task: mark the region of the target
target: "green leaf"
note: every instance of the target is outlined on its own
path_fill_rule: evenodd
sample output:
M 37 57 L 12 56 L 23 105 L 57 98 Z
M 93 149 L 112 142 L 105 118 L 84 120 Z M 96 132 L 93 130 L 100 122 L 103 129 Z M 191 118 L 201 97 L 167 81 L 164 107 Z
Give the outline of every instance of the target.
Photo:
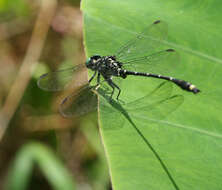
M 75 189 L 74 183 L 71 176 L 62 164 L 48 148 L 41 144 L 33 142 L 24 146 L 17 155 L 15 160 L 12 166 L 8 176 L 8 180 L 6 185 L 6 189 L 11 190 L 22 190 L 27 189 L 28 184 L 31 174 L 33 168 L 36 163 L 54 189 L 60 190 L 62 189 L 67 190 L 71 190 Z
M 88 57 L 94 54 L 107 55 L 112 55 L 126 42 L 156 20 L 162 20 L 168 24 L 168 38 L 161 43 L 160 49 L 173 48 L 180 54 L 180 60 L 177 64 L 168 62 L 163 65 L 158 65 L 159 69 L 169 68 L 172 76 L 192 82 L 202 91 L 196 95 L 183 91 L 174 85 L 172 92 L 165 90 L 165 85 L 158 87 L 162 81 L 155 79 L 136 77 L 128 77 L 122 81 L 122 91 L 120 96 L 121 102 L 109 102 L 107 90 L 100 89 L 99 111 L 100 129 L 109 166 L 113 189 L 134 189 L 158 189 L 220 189 L 222 185 L 220 178 L 222 171 L 222 157 L 220 151 L 222 135 L 221 99 L 222 95 L 221 83 L 222 61 L 221 13 L 222 9 L 218 0 L 206 1 L 193 1 L 189 0 L 179 1 L 168 0 L 164 1 L 144 0 L 137 1 L 131 0 L 86 0 L 81 2 L 84 15 L 84 26 L 85 48 Z M 170 94 L 159 93 L 151 95 L 155 89 Z M 140 102 L 133 102 L 140 97 Z

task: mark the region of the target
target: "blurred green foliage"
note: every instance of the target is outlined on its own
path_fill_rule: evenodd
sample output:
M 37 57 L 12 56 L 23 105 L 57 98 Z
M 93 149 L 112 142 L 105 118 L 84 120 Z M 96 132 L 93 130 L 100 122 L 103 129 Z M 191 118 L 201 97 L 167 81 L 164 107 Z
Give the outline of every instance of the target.
M 52 93 L 43 91 L 37 87 L 37 81 L 41 75 L 49 71 L 71 67 L 76 64 L 84 63 L 85 59 L 82 42 L 82 19 L 79 7 L 80 1 L 66 0 L 57 4 L 57 10 L 51 23 L 37 67 L 32 70 L 33 74 L 16 111 L 12 118 L 0 144 L 0 179 L 1 177 L 0 189 L 4 188 L 7 180 L 7 189 L 42 189 L 74 189 L 74 182 L 77 189 L 88 187 L 92 189 L 101 190 L 109 188 L 109 178 L 107 166 L 98 132 L 96 116 L 89 116 L 85 118 L 76 118 L 64 119 L 58 112 L 59 105 L 63 98 L 74 91 Z M 41 7 L 41 1 L 30 1 L 22 0 L 8 1 L 2 0 L 0 3 L 0 29 L 1 33 L 0 38 L 1 42 L 0 47 L 0 105 L 3 106 L 8 94 L 16 79 L 18 73 L 21 67 L 28 48 L 37 16 Z M 39 143 L 27 144 L 33 140 Z M 48 145 L 56 154 L 47 149 Z
M 24 146 L 18 153 L 9 173 L 8 180 L 6 187 L 7 190 L 23 190 L 27 189 L 31 175 L 35 165 L 37 165 L 40 170 L 44 175 L 50 183 L 53 189 L 62 190 L 60 189 L 68 190 L 75 189 L 74 181 L 62 164 L 51 151 L 43 145 L 35 142 L 33 142 Z M 32 187 L 29 188 L 33 189 Z
M 1 18 L 0 20 L 11 19 L 14 17 L 24 16 L 22 17 L 28 16 L 31 10 L 30 11 L 29 3 L 26 2 L 28 1 L 22 0 L 15 0 L 11 1 L 5 0 L 0 0 L 0 10 Z

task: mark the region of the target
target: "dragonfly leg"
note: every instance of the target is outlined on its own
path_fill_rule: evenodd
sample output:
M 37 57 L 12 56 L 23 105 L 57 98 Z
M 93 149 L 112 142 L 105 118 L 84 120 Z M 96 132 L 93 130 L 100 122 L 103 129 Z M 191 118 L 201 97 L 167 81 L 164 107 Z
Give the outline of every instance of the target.
M 96 75 L 97 71 L 95 71 L 93 75 L 89 80 L 88 82 L 90 83 Z
M 97 85 L 101 84 L 100 83 L 100 73 L 98 73 L 97 78 Z
M 100 86 L 100 73 L 98 73 L 97 78 L 97 83 L 95 88 L 97 91 Z
M 121 89 L 110 79 L 106 81 L 108 82 L 108 83 L 112 88 L 113 90 L 111 94 L 110 99 L 111 99 L 114 93 L 115 88 L 117 88 L 119 91 L 117 97 L 117 101 L 121 92 Z

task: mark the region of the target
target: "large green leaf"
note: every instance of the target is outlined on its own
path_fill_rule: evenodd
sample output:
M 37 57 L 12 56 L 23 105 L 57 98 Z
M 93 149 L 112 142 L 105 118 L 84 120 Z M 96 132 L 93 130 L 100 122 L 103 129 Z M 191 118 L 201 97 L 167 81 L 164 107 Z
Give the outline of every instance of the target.
M 221 102 L 222 90 L 221 86 L 222 80 L 221 74 L 222 70 L 222 39 L 221 35 L 222 29 L 221 21 L 222 17 L 222 6 L 219 0 L 178 1 L 170 0 L 165 1 L 153 0 L 142 0 L 138 1 L 132 0 L 86 0 L 81 2 L 84 15 L 84 29 L 85 45 L 87 56 L 95 54 L 108 55 L 115 53 L 121 46 L 126 41 L 150 24 L 159 19 L 168 23 L 168 38 L 162 42 L 162 48 L 166 47 L 176 49 L 180 54 L 180 60 L 177 65 L 172 67 L 172 63 L 167 63 L 169 69 L 174 77 L 190 81 L 198 86 L 202 93 L 196 95 L 183 91 L 174 85 L 172 94 L 159 93 L 160 97 L 151 92 L 164 90 L 168 83 L 157 88 L 162 81 L 155 79 L 129 77 L 122 82 L 122 91 L 120 98 L 125 104 L 113 101 L 109 103 L 106 91 L 101 90 L 99 114 L 101 135 L 110 169 L 112 184 L 114 189 L 141 189 L 218 189 L 222 188 L 221 178 L 222 174 L 222 157 L 220 152 L 222 133 Z M 128 104 L 126 103 L 144 96 L 138 104 Z M 182 95 L 184 100 L 182 104 Z M 136 109 L 132 110 L 134 105 Z M 178 103 L 174 103 L 179 99 Z

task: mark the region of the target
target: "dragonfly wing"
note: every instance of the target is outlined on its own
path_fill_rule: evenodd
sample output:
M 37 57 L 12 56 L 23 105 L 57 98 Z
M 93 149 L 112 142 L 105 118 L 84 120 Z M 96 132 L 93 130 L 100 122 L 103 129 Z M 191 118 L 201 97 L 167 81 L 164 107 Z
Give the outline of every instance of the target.
M 168 98 L 164 99 L 163 100 L 152 105 L 152 108 L 147 108 L 149 107 L 144 108 L 146 115 L 150 115 L 149 117 L 152 119 L 156 119 L 160 120 L 164 119 L 178 108 L 184 101 L 184 97 L 181 95 L 175 95 Z
M 124 69 L 129 70 L 131 70 L 139 72 L 146 72 L 159 74 L 164 75 L 169 75 L 173 74 L 172 70 L 173 72 L 177 66 L 178 68 L 179 60 L 179 55 L 175 50 L 171 49 L 167 49 L 167 50 L 160 51 L 149 55 L 132 59 L 127 61 L 124 65 Z
M 119 51 L 115 54 L 118 60 L 122 61 L 123 63 L 136 57 L 140 57 L 145 55 L 150 52 L 154 51 L 156 47 L 160 45 L 162 40 L 164 40 L 167 36 L 167 25 L 165 22 L 158 20 L 143 30 L 141 33 L 136 35 L 133 39 L 129 41 L 119 49 Z
M 182 104 L 184 100 L 183 96 L 179 95 L 171 95 L 172 93 L 172 83 L 170 82 L 163 82 L 156 88 L 151 93 L 144 97 L 134 101 L 126 104 L 125 108 L 127 111 L 135 116 L 147 118 L 152 119 L 162 119 L 164 118 L 175 110 Z
M 97 107 L 98 107 L 97 96 L 95 92 L 93 91 L 93 87 L 92 87 L 87 84 L 78 90 L 74 92 L 63 100 L 60 105 L 60 112 L 64 117 L 81 116 L 91 112 L 96 111 Z
M 40 88 L 47 91 L 59 91 L 64 89 L 68 86 L 69 86 L 72 81 L 74 74 L 76 71 L 81 69 L 85 67 L 84 66 L 83 64 L 77 66 L 65 69 L 52 72 L 47 73 L 42 75 L 39 79 L 37 83 L 39 87 Z
M 112 102 L 110 102 L 106 100 L 102 100 L 101 102 L 100 100 L 100 111 L 101 121 L 105 121 L 101 123 L 105 123 L 107 124 L 102 126 L 104 130 L 118 130 L 122 128 L 124 126 L 125 120 L 124 116 L 118 108 L 113 107 L 114 101 Z M 114 102 L 117 104 L 119 103 Z
M 125 107 L 128 110 L 132 110 L 139 109 L 145 105 L 147 106 L 150 105 L 154 104 L 155 102 L 159 102 L 170 97 L 172 93 L 173 88 L 173 84 L 171 82 L 165 81 L 160 84 L 151 92 L 145 96 L 136 100 L 133 101 L 126 104 Z
M 158 102 L 151 104 L 132 110 L 132 109 L 128 111 L 132 115 L 135 117 L 147 120 L 151 120 L 156 121 L 165 119 L 165 118 L 179 107 L 184 101 L 184 97 L 181 95 L 175 95 L 168 98 L 166 98 Z
M 107 124 L 102 126 L 102 128 L 105 130 L 116 130 L 121 129 L 124 125 L 126 118 L 126 113 L 125 111 L 119 102 L 113 99 L 111 101 L 109 92 L 105 89 L 104 90 L 104 86 L 98 89 L 98 92 L 100 100 L 99 105 L 100 105 L 99 110 L 100 115 L 101 123 L 105 123 Z

